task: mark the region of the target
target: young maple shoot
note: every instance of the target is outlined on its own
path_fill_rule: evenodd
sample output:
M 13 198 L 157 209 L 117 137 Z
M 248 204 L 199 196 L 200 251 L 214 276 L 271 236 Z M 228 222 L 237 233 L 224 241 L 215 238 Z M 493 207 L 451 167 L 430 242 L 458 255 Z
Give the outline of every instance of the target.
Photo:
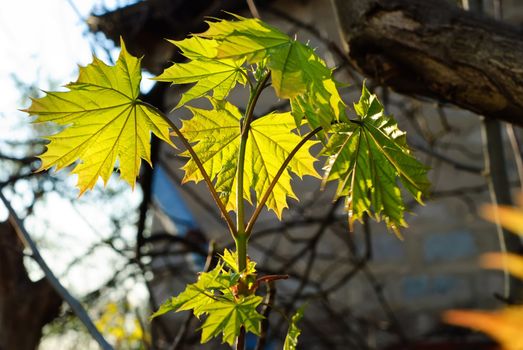
M 81 69 L 78 81 L 66 85 L 68 92 L 48 92 L 46 96 L 34 100 L 26 112 L 37 117 L 35 122 L 52 122 L 64 128 L 48 138 L 47 151 L 40 156 L 43 170 L 56 166 L 57 170 L 75 164 L 72 172 L 77 174 L 80 193 L 92 188 L 100 177 L 107 183 L 117 160 L 122 178 L 134 187 L 142 159 L 150 163 L 150 132 L 172 146 L 169 129 L 180 139 L 186 150 L 181 154 L 189 159 L 183 167 L 185 174 L 183 181 L 205 182 L 224 219 L 236 244 L 236 252 L 225 251 L 216 268 L 200 274 L 196 283 L 189 284 L 183 292 L 167 301 L 151 317 L 156 317 L 170 311 L 190 310 L 198 317 L 204 316 L 201 339 L 202 343 L 220 335 L 223 341 L 243 350 L 245 331 L 258 335 L 263 317 L 258 311 L 263 298 L 257 294 L 259 284 L 272 278 L 268 276 L 258 278 L 254 263 L 247 257 L 247 242 L 260 213 L 265 206 L 281 219 L 288 197 L 298 199 L 291 186 L 291 175 L 320 177 L 314 165 L 317 160 L 310 152 L 312 146 L 321 144 L 323 148 L 319 154 L 327 158 L 324 168 L 323 182 L 338 181 L 337 197 L 345 197 L 350 226 L 365 215 L 381 220 L 395 232 L 406 225 L 404 218 L 405 206 L 400 185 L 419 202 L 428 189 L 427 168 L 417 161 L 409 151 L 405 137 L 392 117 L 387 115 L 378 99 L 363 86 L 361 98 L 354 106 L 357 119 L 349 119 L 332 72 L 311 48 L 259 20 L 236 16 L 232 21 L 222 20 L 210 21 L 208 30 L 180 41 L 171 41 L 188 60 L 183 63 L 175 63 L 154 80 L 174 84 L 196 83 L 184 93 L 175 109 L 186 107 L 193 115 L 179 128 L 155 107 L 139 100 L 140 60 L 127 53 L 122 39 L 120 57 L 114 66 L 109 66 L 97 59 Z M 254 109 L 262 91 L 271 85 L 278 98 L 290 100 L 291 111 L 254 117 Z M 236 85 L 248 86 L 250 93 L 244 113 L 226 99 Z M 299 332 L 296 324 L 303 314 L 301 307 L 290 323 L 285 349 L 295 349 Z M 210 109 L 192 107 L 186 104 L 203 96 L 210 102 Z M 254 206 L 253 214 L 248 219 L 244 209 L 245 200 Z M 230 211 L 236 213 L 236 224 L 232 219 Z

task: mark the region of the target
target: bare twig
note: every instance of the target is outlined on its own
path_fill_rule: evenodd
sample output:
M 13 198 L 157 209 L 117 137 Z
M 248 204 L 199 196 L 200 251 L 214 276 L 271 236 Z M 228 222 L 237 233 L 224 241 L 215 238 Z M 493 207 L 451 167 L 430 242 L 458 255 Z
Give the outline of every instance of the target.
M 8 210 L 9 214 L 9 220 L 19 236 L 22 242 L 31 250 L 33 258 L 41 268 L 49 282 L 56 291 L 70 306 L 74 313 L 85 326 L 93 338 L 100 346 L 104 350 L 112 350 L 113 348 L 98 330 L 79 301 L 71 295 L 67 289 L 63 286 L 49 267 L 41 255 L 37 246 L 25 228 L 22 221 L 21 221 L 12 207 L 1 191 L 0 192 L 0 199 Z
M 255 0 L 247 0 L 247 3 L 252 16 L 259 19 L 261 18 L 260 14 L 258 10 L 254 1 Z

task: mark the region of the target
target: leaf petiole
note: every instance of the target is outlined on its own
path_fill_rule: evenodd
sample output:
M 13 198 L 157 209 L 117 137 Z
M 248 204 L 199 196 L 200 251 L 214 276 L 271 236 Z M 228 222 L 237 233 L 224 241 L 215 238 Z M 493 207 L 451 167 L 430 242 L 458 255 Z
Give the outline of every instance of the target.
M 181 132 L 179 128 L 168 118 L 166 114 L 154 106 L 146 102 L 142 101 L 137 101 L 137 103 L 147 108 L 151 109 L 163 118 L 169 125 L 182 142 L 184 146 L 190 154 L 195 163 L 200 171 L 208 187 L 212 197 L 220 211 L 223 217 L 226 222 L 230 232 L 233 236 L 237 236 L 237 231 L 235 227 L 231 217 L 227 211 L 218 194 L 215 188 L 200 159 L 189 142 Z
M 280 167 L 278 171 L 273 179 L 270 184 L 255 210 L 249 221 L 245 230 L 245 235 L 250 236 L 252 230 L 254 225 L 258 218 L 265 204 L 272 192 L 278 181 L 280 177 L 286 169 L 290 162 L 303 145 L 315 135 L 323 129 L 322 127 L 318 127 L 307 134 L 294 148 L 289 154 L 285 160 Z

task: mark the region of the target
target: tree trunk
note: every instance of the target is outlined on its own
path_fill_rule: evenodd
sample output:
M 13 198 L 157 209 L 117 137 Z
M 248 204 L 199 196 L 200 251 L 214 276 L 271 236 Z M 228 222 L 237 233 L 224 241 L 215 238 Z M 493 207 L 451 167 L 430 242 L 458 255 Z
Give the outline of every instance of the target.
M 58 316 L 62 300 L 45 278 L 33 283 L 29 278 L 23 262 L 23 246 L 9 222 L 0 223 L 0 350 L 33 350 L 37 348 L 42 335 L 42 328 Z
M 333 0 L 348 53 L 355 67 L 363 74 L 401 93 L 413 96 L 422 96 L 448 102 L 482 115 L 523 126 L 523 43 L 521 31 L 513 27 L 471 12 L 464 11 L 444 0 Z

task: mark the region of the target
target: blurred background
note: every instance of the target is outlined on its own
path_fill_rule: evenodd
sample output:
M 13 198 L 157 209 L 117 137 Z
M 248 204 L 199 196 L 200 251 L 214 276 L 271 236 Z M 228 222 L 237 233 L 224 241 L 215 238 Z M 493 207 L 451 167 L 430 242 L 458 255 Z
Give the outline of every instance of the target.
M 257 11 L 263 20 L 308 44 L 334 69 L 336 79 L 350 85 L 341 90 L 351 116 L 352 102 L 358 100 L 364 78 L 408 136 L 408 141 L 418 159 L 429 166 L 433 186 L 424 206 L 409 202 L 408 226 L 401 241 L 382 224 L 366 220 L 349 234 L 342 200 L 334 200 L 334 188 L 321 189 L 318 179 L 294 180 L 300 202 L 292 200 L 280 223 L 272 213 L 264 212 L 251 240 L 249 253 L 263 274 L 289 274 L 289 280 L 279 281 L 270 292 L 276 307 L 266 311 L 270 325 L 264 344 L 248 343 L 249 349 L 279 349 L 288 326 L 285 318 L 305 302 L 309 304 L 302 324 L 301 349 L 495 349 L 493 342 L 480 334 L 446 325 L 440 320 L 442 311 L 453 308 L 497 308 L 521 294 L 521 288 L 498 272 L 481 270 L 477 258 L 485 252 L 501 250 L 499 237 L 504 237 L 507 251 L 521 252 L 521 241 L 478 217 L 478 206 L 493 199 L 510 205 L 512 193 L 520 189 L 521 139 L 520 128 L 486 122 L 477 114 L 454 106 L 449 100 L 410 93 L 399 94 L 390 89 L 386 71 L 370 75 L 358 60 L 358 46 L 352 42 L 343 22 L 352 23 L 344 14 L 340 0 L 258 1 L 222 0 L 154 0 L 140 1 L 78 0 L 4 1 L 0 15 L 0 44 L 3 49 L 0 68 L 0 189 L 13 208 L 11 213 L 0 203 L 0 349 L 94 349 L 98 348 L 64 301 L 55 293 L 18 235 L 8 215 L 19 217 L 58 279 L 82 303 L 100 331 L 118 349 L 199 349 L 198 322 L 188 314 L 165 315 L 150 322 L 148 317 L 165 299 L 181 291 L 186 283 L 192 282 L 209 257 L 233 245 L 221 216 L 211 202 L 204 185 L 181 185 L 183 158 L 152 139 L 153 169 L 144 166 L 134 192 L 114 174 L 105 189 L 102 183 L 78 199 L 75 175 L 37 170 L 45 142 L 39 136 L 53 133 L 53 126 L 30 124 L 31 118 L 17 110 L 29 107 L 31 97 L 40 97 L 48 90 L 63 90 L 63 85 L 76 79 L 78 68 L 91 62 L 93 54 L 111 65 L 118 57 L 120 36 L 133 56 L 143 56 L 142 98 L 169 113 L 186 87 L 173 87 L 147 80 L 183 58 L 165 38 L 179 40 L 191 33 L 204 32 L 208 17 L 229 18 L 228 11 L 249 17 Z M 518 27 L 523 21 L 523 3 L 518 1 L 472 0 L 444 3 L 466 9 L 482 21 L 501 20 Z M 288 104 L 264 94 L 256 114 L 272 110 L 288 110 Z M 241 107 L 248 93 L 239 87 L 230 98 Z M 169 114 L 175 124 L 190 115 L 184 110 Z M 407 79 L 422 80 L 422 72 L 410 71 Z M 217 341 L 204 346 L 211 349 L 226 348 Z M 435 12 L 423 18 L 430 30 Z M 391 16 L 391 21 L 401 24 L 402 18 Z

